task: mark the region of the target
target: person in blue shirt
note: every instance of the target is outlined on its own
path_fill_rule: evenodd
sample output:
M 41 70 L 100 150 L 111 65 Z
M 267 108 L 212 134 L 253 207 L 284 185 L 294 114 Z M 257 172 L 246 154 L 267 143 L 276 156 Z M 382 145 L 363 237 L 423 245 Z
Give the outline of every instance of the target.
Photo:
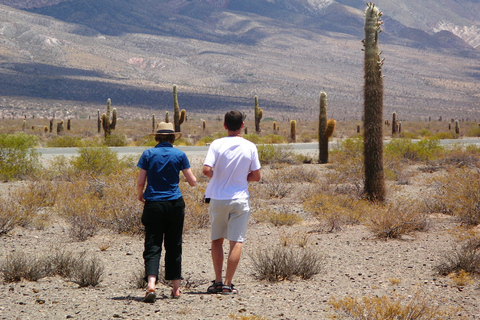
M 155 147 L 145 150 L 142 154 L 137 165 L 140 169 L 137 184 L 138 200 L 145 203 L 141 220 L 145 228 L 145 241 L 143 254 L 145 269 L 145 278 L 147 282 L 147 290 L 144 300 L 146 302 L 154 302 L 156 297 L 155 288 L 158 277 L 161 253 L 163 244 L 165 248 L 165 280 L 172 280 L 173 285 L 171 298 L 179 298 L 181 293 L 179 287 L 181 278 L 182 248 L 182 239 L 185 203 L 179 188 L 179 173 L 182 172 L 190 186 L 196 186 L 196 178 L 192 171 L 186 154 L 182 151 L 173 147 L 174 141 L 180 137 L 182 133 L 174 132 L 172 123 L 161 122 L 156 133 L 152 134 L 158 143 Z

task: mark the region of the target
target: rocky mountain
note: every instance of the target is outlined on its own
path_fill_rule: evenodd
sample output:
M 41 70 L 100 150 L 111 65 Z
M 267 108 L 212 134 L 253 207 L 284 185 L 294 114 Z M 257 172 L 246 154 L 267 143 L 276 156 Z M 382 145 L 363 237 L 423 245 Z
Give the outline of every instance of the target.
M 171 86 L 178 84 L 180 102 L 192 112 L 215 113 L 230 107 L 249 110 L 254 95 L 258 95 L 266 113 L 268 109 L 300 119 L 309 119 L 317 113 L 319 91 L 328 93 L 331 116 L 338 118 L 360 118 L 362 110 L 362 50 L 364 1 L 356 0 L 75 0 L 0 0 L 0 77 L 3 83 L 0 93 L 4 98 L 4 106 L 19 104 L 31 107 L 40 104 L 46 112 L 51 112 L 52 104 L 89 107 L 103 103 L 109 97 L 116 103 L 126 107 L 169 109 L 171 104 Z M 480 118 L 478 108 L 480 69 L 478 62 L 480 53 L 479 2 L 472 0 L 396 0 L 379 0 L 375 2 L 382 11 L 384 24 L 380 42 L 385 60 L 385 113 L 396 111 L 401 118 L 438 117 L 451 118 Z

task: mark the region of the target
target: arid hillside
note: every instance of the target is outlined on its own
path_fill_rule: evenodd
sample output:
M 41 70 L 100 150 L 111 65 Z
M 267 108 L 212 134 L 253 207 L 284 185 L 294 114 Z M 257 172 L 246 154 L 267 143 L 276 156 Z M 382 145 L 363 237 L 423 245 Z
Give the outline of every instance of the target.
M 178 85 L 180 106 L 193 113 L 223 114 L 224 110 L 234 108 L 251 113 L 253 108 L 253 98 L 256 94 L 267 118 L 295 118 L 301 120 L 316 118 L 318 114 L 318 98 L 321 90 L 328 94 L 329 116 L 339 120 L 361 119 L 363 105 L 363 55 L 362 48 L 364 3 L 360 1 L 172 1 L 90 1 L 3 1 L 0 7 L 0 75 L 2 82 L 0 90 L 0 117 L 51 116 L 55 112 L 68 112 L 78 117 L 94 116 L 110 97 L 114 107 L 138 110 L 146 116 L 172 109 L 172 85 Z M 480 73 L 476 20 L 479 4 L 467 1 L 461 6 L 454 7 L 454 2 L 445 0 L 428 7 L 434 14 L 421 7 L 420 2 L 402 1 L 402 6 L 394 6 L 392 1 L 379 1 L 378 6 L 384 13 L 384 31 L 380 35 L 380 45 L 383 52 L 385 83 L 384 111 L 388 119 L 395 110 L 401 119 L 421 120 L 429 118 L 479 119 Z

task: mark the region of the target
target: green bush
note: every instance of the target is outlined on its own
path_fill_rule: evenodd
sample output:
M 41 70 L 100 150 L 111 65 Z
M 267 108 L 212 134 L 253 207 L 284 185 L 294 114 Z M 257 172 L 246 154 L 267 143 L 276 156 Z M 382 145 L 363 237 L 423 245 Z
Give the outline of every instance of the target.
M 79 172 L 84 172 L 94 174 L 96 175 L 101 174 L 110 174 L 117 170 L 121 169 L 121 163 L 116 152 L 111 151 L 108 147 L 105 146 L 101 147 L 82 147 L 77 150 L 79 155 L 72 158 L 71 163 L 74 169 Z
M 107 146 L 116 147 L 127 146 L 127 141 L 125 136 L 121 134 L 111 134 L 105 138 L 105 143 Z
M 297 162 L 296 157 L 293 151 L 291 146 L 277 146 L 269 144 L 261 144 L 257 146 L 259 157 L 261 164 L 284 163 L 290 163 L 292 164 Z
M 84 142 L 81 137 L 67 136 L 59 136 L 57 137 L 53 137 L 46 143 L 47 147 L 81 147 L 85 145 Z
M 285 143 L 285 140 L 283 136 L 272 134 L 266 135 L 268 136 L 263 137 L 263 143 L 268 144 L 278 144 Z
M 478 128 L 475 128 L 468 130 L 467 134 L 466 135 L 466 136 L 473 137 L 480 137 L 480 127 L 476 127 Z
M 261 141 L 262 139 L 256 134 L 250 133 L 252 134 L 247 134 L 243 135 L 243 139 L 244 138 L 252 142 L 253 143 L 258 144 L 262 143 Z
M 21 132 L 22 133 L 10 134 L 0 134 L 0 178 L 3 180 L 9 180 L 22 178 L 22 177 L 36 173 L 40 167 L 39 155 L 34 148 L 37 142 L 37 137 Z
M 204 146 L 208 144 L 209 144 L 214 141 L 214 138 L 209 136 L 204 136 L 206 137 L 202 137 L 196 144 L 196 146 Z
M 439 143 L 439 139 L 431 138 L 433 139 L 422 139 L 417 142 L 416 143 L 409 139 L 393 139 L 385 145 L 385 156 L 390 157 L 403 158 L 416 161 L 421 160 L 432 160 L 438 157 L 443 149 Z

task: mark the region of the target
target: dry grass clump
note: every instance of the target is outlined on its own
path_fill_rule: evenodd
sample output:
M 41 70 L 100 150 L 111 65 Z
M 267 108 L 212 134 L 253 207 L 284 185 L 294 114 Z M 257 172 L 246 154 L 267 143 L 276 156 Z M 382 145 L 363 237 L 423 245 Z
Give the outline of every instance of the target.
M 382 320 L 387 319 L 410 320 L 443 320 L 450 319 L 456 315 L 457 310 L 453 308 L 444 307 L 442 303 L 432 301 L 434 297 L 418 292 L 411 296 L 402 296 L 395 294 L 391 296 L 378 296 L 357 298 L 355 297 L 347 297 L 340 299 L 333 298 L 329 303 L 334 309 L 336 314 L 331 316 L 330 319 L 345 320 Z
M 480 224 L 480 169 L 476 167 L 472 169 L 468 168 L 453 169 L 448 170 L 446 174 L 437 176 L 430 182 L 434 190 L 426 202 L 430 212 L 437 212 L 451 215 L 457 217 L 462 224 L 468 226 L 474 226 Z
M 285 280 L 291 280 L 297 277 L 304 279 L 309 279 L 316 274 L 320 272 L 322 265 L 322 257 L 318 254 L 308 248 L 291 246 L 275 246 L 270 248 L 259 249 L 250 255 L 256 277 L 261 280 L 265 280 L 273 282 Z
M 332 232 L 342 230 L 343 226 L 347 224 L 358 224 L 362 218 L 369 209 L 370 204 L 366 201 L 356 199 L 350 196 L 342 194 L 335 194 L 312 192 L 305 197 L 303 204 L 304 209 L 308 212 L 312 213 L 318 220 L 324 224 L 325 231 Z
M 5 282 L 18 282 L 24 279 L 30 281 L 36 281 L 45 277 L 59 275 L 77 284 L 81 287 L 96 286 L 100 283 L 104 272 L 104 267 L 100 260 L 94 256 L 90 256 L 85 252 L 74 254 L 70 252 L 61 251 L 57 251 L 51 255 L 38 256 L 23 252 L 15 252 L 6 256 L 5 260 L 0 265 L 0 272 Z
M 271 223 L 275 226 L 291 226 L 299 223 L 303 221 L 303 220 L 298 214 L 290 212 L 289 208 L 285 206 L 281 206 L 281 207 L 261 209 L 256 211 L 252 214 L 255 219 L 259 222 L 264 222 Z
M 477 232 L 470 230 L 463 232 L 459 235 L 455 245 L 452 249 L 443 254 L 441 262 L 435 267 L 435 271 L 442 275 L 446 276 L 449 275 L 454 281 L 461 282 L 465 282 L 469 275 L 480 275 L 480 236 Z
M 411 235 L 418 231 L 424 231 L 428 229 L 429 225 L 429 220 L 427 216 L 424 212 L 419 203 L 408 199 L 399 198 L 385 204 L 372 204 L 371 208 L 362 219 L 362 223 L 366 225 L 369 230 L 378 238 L 400 238 L 404 235 Z
M 206 183 L 202 182 L 197 182 L 197 186 L 193 188 L 189 186 L 185 183 L 180 183 L 180 188 L 186 205 L 185 209 L 184 230 L 187 231 L 191 231 L 203 228 L 206 228 L 210 226 L 209 214 L 208 209 L 208 204 L 205 203 L 204 198 L 206 187 L 205 188 Z

